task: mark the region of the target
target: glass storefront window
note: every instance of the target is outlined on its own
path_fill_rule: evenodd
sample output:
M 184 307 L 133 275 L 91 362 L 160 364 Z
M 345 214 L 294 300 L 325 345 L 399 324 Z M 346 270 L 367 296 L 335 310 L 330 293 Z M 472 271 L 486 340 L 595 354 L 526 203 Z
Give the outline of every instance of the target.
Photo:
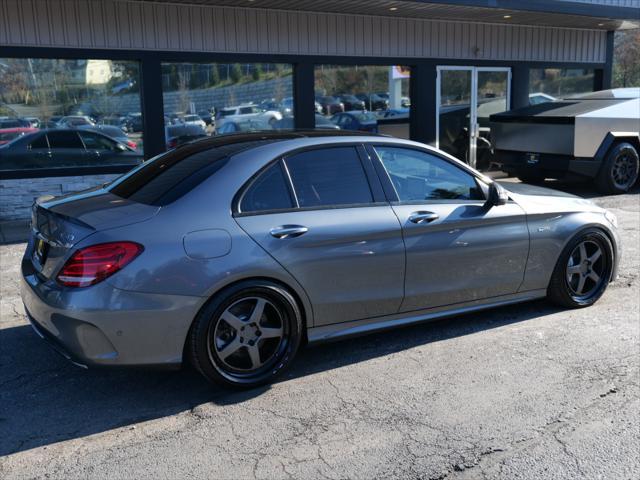
M 170 149 L 192 140 L 212 135 L 279 128 L 293 128 L 293 85 L 292 66 L 288 64 L 256 63 L 250 64 L 193 63 L 162 63 L 162 76 L 166 148 Z
M 0 58 L 0 171 L 17 170 L 50 169 L 69 167 L 96 167 L 106 165 L 134 165 L 143 161 L 142 116 L 140 112 L 139 67 L 138 62 L 101 59 L 66 59 Z
M 401 138 L 409 139 L 410 103 L 410 94 L 409 90 L 410 72 L 409 67 L 397 66 L 361 66 L 316 65 L 315 70 L 315 100 L 316 128 L 341 129 L 383 133 Z
M 531 69 L 529 76 L 529 100 L 531 105 L 543 103 L 566 97 L 593 92 L 594 88 L 594 69 L 566 69 L 548 68 L 546 69 Z

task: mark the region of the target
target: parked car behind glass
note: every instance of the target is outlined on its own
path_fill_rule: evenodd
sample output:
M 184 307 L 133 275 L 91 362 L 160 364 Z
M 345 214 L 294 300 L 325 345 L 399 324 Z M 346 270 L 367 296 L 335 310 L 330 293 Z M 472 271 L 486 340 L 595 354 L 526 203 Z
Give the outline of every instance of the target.
M 331 121 L 340 128 L 346 130 L 353 130 L 366 132 L 377 133 L 378 131 L 377 118 L 373 113 L 367 112 L 361 112 L 355 111 L 353 112 L 345 112 L 337 114 L 331 117 Z
M 332 96 L 320 96 L 315 99 L 322 107 L 322 113 L 327 115 L 331 115 L 339 112 L 343 112 L 345 109 L 345 105 L 336 98 Z
M 15 139 L 21 136 L 38 131 L 38 128 L 19 127 L 17 128 L 0 129 L 0 145 L 6 144 Z
M 337 130 L 341 128 L 338 126 L 325 116 L 316 113 L 315 118 L 315 129 L 330 129 Z M 286 117 L 281 120 L 273 124 L 273 129 L 295 129 L 294 121 L 294 117 Z
M 346 94 L 342 94 L 337 96 L 338 99 L 344 106 L 345 111 L 361 110 L 365 110 L 366 108 L 365 102 L 359 99 L 353 95 Z
M 277 120 L 271 123 L 262 119 L 256 118 L 252 118 L 232 117 L 232 118 L 224 121 L 217 129 L 217 134 L 224 134 L 253 131 L 266 130 L 272 129 L 275 124 L 282 120 Z
M 186 125 L 195 125 L 199 126 L 204 129 L 206 128 L 206 124 L 204 120 L 198 115 L 194 114 L 186 114 L 182 119 L 182 123 Z
M 199 125 L 184 125 L 180 124 L 178 125 L 169 125 L 165 126 L 165 137 L 167 149 L 172 149 L 189 142 L 195 140 L 206 137 L 207 135 L 203 127 Z
M 31 123 L 25 119 L 19 118 L 7 118 L 3 119 L 0 119 L 0 129 L 21 128 L 31 128 Z
M 135 165 L 142 161 L 142 154 L 122 143 L 116 141 L 100 133 L 83 129 L 47 129 L 26 135 L 0 147 L 0 170 L 33 169 L 41 168 L 52 169 L 63 167 L 119 165 Z
M 376 110 L 385 110 L 389 108 L 389 100 L 379 95 L 374 93 L 369 95 L 361 93 L 355 95 L 356 97 L 364 102 L 367 110 L 375 111 Z

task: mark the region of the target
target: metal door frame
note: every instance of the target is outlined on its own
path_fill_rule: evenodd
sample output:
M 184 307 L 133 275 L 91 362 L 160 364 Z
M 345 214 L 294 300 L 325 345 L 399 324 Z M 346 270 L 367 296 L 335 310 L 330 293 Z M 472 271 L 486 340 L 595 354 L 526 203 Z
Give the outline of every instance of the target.
M 478 72 L 488 71 L 489 72 L 507 72 L 507 80 L 506 103 L 508 110 L 511 104 L 511 67 L 488 67 L 445 65 L 436 66 L 437 75 L 436 80 L 436 139 L 435 146 L 439 149 L 440 125 L 441 88 L 442 72 L 447 70 L 454 71 L 469 71 L 471 75 L 470 116 L 469 131 L 469 165 L 475 168 L 476 164 L 476 157 L 477 145 L 476 138 L 479 134 L 477 117 L 478 89 Z

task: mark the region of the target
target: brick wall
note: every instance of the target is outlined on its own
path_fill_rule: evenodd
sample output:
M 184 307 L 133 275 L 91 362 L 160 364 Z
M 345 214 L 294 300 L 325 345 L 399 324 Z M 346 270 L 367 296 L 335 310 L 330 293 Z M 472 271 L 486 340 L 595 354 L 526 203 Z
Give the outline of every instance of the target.
M 30 218 L 30 210 L 34 200 L 39 196 L 49 194 L 56 196 L 89 188 L 110 181 L 118 175 L 110 174 L 106 175 L 76 176 L 44 178 L 0 180 L 0 221 L 22 220 Z

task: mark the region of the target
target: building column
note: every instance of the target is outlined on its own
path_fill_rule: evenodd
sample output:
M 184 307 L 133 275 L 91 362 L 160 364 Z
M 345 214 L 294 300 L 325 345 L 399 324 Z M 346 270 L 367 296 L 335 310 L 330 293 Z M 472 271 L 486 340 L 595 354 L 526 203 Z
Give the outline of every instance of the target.
M 518 65 L 513 67 L 512 66 L 511 83 L 512 81 L 511 90 L 511 103 L 510 108 L 513 109 L 529 106 L 529 66 Z
M 296 128 L 304 129 L 315 128 L 315 107 L 314 64 L 310 62 L 301 62 L 294 65 L 293 84 L 294 108 L 294 124 Z
M 429 63 L 416 65 L 411 68 L 410 87 L 411 104 L 410 111 L 410 139 L 428 144 L 435 145 L 436 139 L 436 76 L 437 72 L 435 63 Z
M 161 153 L 166 150 L 165 139 L 162 82 L 162 76 L 161 63 L 160 59 L 154 56 L 147 56 L 141 62 L 141 80 L 140 90 L 143 127 L 143 135 L 144 154 L 146 160 Z

